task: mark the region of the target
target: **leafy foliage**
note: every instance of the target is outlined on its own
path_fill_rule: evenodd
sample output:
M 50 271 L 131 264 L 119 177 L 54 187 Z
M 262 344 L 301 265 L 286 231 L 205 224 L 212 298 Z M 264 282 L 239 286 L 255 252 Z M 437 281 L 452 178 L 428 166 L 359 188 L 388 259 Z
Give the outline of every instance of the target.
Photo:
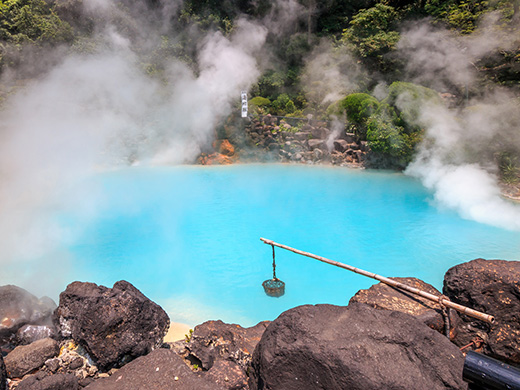
M 488 1 L 477 1 L 473 0 L 455 1 L 454 0 L 448 1 L 431 0 L 425 6 L 426 12 L 439 19 L 446 21 L 449 25 L 465 34 L 470 33 L 475 29 L 477 20 L 486 10 L 488 5 Z
M 504 183 L 514 185 L 520 182 L 520 159 L 516 153 L 512 152 L 502 152 L 497 155 L 497 161 L 499 169 L 499 174 Z
M 366 139 L 373 153 L 380 157 L 380 166 L 396 168 L 403 168 L 412 160 L 416 145 L 421 141 L 423 132 L 421 125 L 420 110 L 422 104 L 439 104 L 440 100 L 436 92 L 430 89 L 415 84 L 404 82 L 394 82 L 388 88 L 388 95 L 381 103 L 374 97 L 366 93 L 354 93 L 348 95 L 330 110 L 344 111 L 355 133 L 362 139 Z
M 356 124 L 363 125 L 365 124 L 367 119 L 379 108 L 379 101 L 371 95 L 364 93 L 352 93 L 354 94 L 347 95 L 347 97 L 340 102 L 340 106 L 345 110 L 348 120 Z
M 259 107 L 267 106 L 271 104 L 271 102 L 269 99 L 259 96 L 258 96 L 249 100 L 249 104 Z
M 382 4 L 378 4 L 374 7 L 363 10 L 356 14 L 350 22 L 350 27 L 344 30 L 342 38 L 343 42 L 350 46 L 353 52 L 360 57 L 366 59 L 370 59 L 376 62 L 382 69 L 386 68 L 384 56 L 396 48 L 397 43 L 400 38 L 400 34 L 394 30 L 396 23 L 399 19 L 399 15 L 393 7 Z
M 280 90 L 282 90 L 286 83 L 287 79 L 287 75 L 282 72 L 277 72 L 271 69 L 265 72 L 259 79 L 256 84 L 252 87 L 251 92 L 255 95 L 265 97 L 273 100 L 278 95 Z
M 48 43 L 71 42 L 73 38 L 73 31 L 70 25 L 60 19 L 52 6 L 43 0 L 9 0 L 0 2 L 0 38 L 8 42 L 17 43 L 24 43 L 28 42 L 35 43 L 45 42 Z
M 421 106 L 425 104 L 441 104 L 440 99 L 436 91 L 416 84 L 405 82 L 394 82 L 389 86 L 387 98 L 383 101 L 394 109 L 396 117 L 395 118 L 396 123 L 404 129 L 408 133 L 416 132 L 421 130 L 420 125 L 420 116 Z
M 372 115 L 367 121 L 367 140 L 372 152 L 376 153 L 386 158 L 386 165 L 392 167 L 403 168 L 411 161 L 413 148 L 410 141 L 410 137 L 405 133 L 403 128 L 395 124 L 395 120 L 392 120 L 393 113 L 390 107 L 386 106 L 383 110 L 379 111 L 376 115 Z
M 278 96 L 276 100 L 273 101 L 271 107 L 272 105 L 273 112 L 278 115 L 283 115 L 291 113 L 295 110 L 295 108 L 294 104 L 290 98 L 287 93 L 283 93 Z M 286 111 L 288 107 L 289 111 Z

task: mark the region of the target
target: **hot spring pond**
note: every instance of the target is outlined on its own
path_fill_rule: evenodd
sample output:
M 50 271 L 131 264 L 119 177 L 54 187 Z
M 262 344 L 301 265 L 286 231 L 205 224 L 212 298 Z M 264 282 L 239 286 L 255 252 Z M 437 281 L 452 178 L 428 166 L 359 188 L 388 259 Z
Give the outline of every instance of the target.
M 325 167 L 270 165 L 237 165 L 224 167 L 185 166 L 157 168 L 132 168 L 100 174 L 91 180 L 96 189 L 96 206 L 87 219 L 86 212 L 62 211 L 58 218 L 63 229 L 72 232 L 63 249 L 69 253 L 69 281 L 82 280 L 110 286 L 117 280 L 128 280 L 168 311 L 172 320 L 193 325 L 213 318 L 250 326 L 262 320 L 272 320 L 285 310 L 301 304 L 317 303 L 346 304 L 357 290 L 368 287 L 377 281 L 276 248 L 277 276 L 286 283 L 286 294 L 278 299 L 265 296 L 261 283 L 272 276 L 272 248 L 260 242 L 262 237 L 386 276 L 415 276 L 441 289 L 444 272 L 453 265 L 479 257 L 517 260 L 520 252 L 520 233 L 499 229 L 460 218 L 455 212 L 437 209 L 432 202 L 432 195 L 417 181 L 398 173 Z

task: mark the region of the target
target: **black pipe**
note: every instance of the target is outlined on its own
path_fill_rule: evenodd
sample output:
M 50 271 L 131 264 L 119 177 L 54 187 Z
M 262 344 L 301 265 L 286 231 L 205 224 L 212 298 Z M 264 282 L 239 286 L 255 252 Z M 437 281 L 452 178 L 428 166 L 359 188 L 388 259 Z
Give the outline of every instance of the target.
M 487 356 L 477 353 L 473 351 L 469 351 L 466 356 L 463 371 L 463 379 L 470 384 L 470 389 L 481 390 L 500 390 L 504 389 L 511 390 L 520 390 L 520 370 Z

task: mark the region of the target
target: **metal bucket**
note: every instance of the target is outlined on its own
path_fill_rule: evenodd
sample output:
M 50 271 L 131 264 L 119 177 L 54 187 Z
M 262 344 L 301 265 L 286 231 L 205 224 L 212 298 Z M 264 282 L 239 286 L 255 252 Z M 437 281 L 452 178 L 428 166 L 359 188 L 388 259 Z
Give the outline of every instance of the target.
M 277 278 L 273 278 L 275 279 L 270 279 L 263 282 L 262 285 L 264 288 L 265 292 L 268 296 L 275 297 L 280 297 L 284 295 L 285 291 L 285 283 Z

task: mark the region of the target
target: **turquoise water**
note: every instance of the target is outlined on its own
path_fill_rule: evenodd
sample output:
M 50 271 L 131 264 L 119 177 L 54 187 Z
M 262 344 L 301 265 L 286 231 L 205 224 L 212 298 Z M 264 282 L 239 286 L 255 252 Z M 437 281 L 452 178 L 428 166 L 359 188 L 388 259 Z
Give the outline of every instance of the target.
M 397 173 L 366 171 L 326 167 L 267 165 L 237 165 L 224 167 L 203 167 L 133 168 L 101 174 L 92 180 L 102 189 L 103 199 L 99 203 L 97 216 L 86 223 L 85 216 L 69 212 L 61 216 L 62 223 L 72 228 L 83 224 L 81 232 L 67 245 L 74 258 L 71 272 L 76 278 L 110 286 L 117 280 L 126 279 L 167 310 L 172 320 L 193 325 L 209 319 L 218 319 L 250 326 L 262 320 L 272 320 L 283 311 L 300 304 L 317 303 L 346 304 L 357 290 L 371 286 L 376 281 L 277 248 L 277 276 L 286 283 L 286 294 L 279 299 L 265 296 L 261 283 L 272 276 L 271 248 L 258 239 L 263 237 L 386 276 L 415 276 L 441 289 L 444 272 L 453 265 L 479 257 L 517 260 L 520 252 L 520 233 L 503 230 L 462 219 L 454 212 L 437 210 L 431 203 L 431 195 L 417 181 Z

